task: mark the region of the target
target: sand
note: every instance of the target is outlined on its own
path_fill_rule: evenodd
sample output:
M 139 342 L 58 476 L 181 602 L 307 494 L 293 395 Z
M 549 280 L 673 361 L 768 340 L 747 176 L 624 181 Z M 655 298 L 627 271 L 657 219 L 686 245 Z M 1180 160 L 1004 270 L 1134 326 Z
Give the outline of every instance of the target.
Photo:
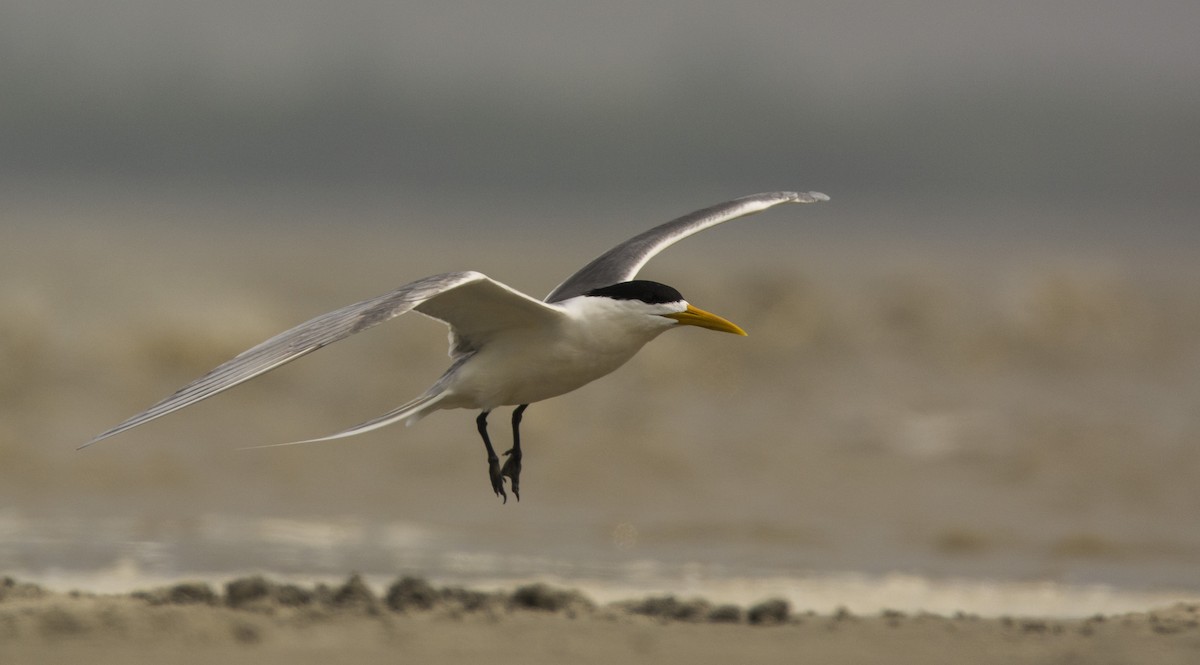
M 784 601 L 768 599 L 751 606 L 713 605 L 697 598 L 652 597 L 599 605 L 578 591 L 537 584 L 497 593 L 450 587 L 437 588 L 420 578 L 403 578 L 377 594 L 355 575 L 339 586 L 281 585 L 260 577 L 235 579 L 218 589 L 204 583 L 187 583 L 127 594 L 58 593 L 7 578 L 0 585 L 0 663 L 251 663 L 406 662 L 429 663 L 683 663 L 782 662 L 931 664 L 942 663 L 1194 663 L 1200 661 L 1200 605 L 1184 604 L 1137 613 L 1076 619 L 990 618 L 885 612 L 870 616 L 800 612 Z

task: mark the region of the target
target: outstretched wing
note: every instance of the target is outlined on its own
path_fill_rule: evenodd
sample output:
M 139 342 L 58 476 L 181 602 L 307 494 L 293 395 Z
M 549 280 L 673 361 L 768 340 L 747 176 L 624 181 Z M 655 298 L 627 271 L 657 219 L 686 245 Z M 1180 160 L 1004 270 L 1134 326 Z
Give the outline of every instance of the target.
M 414 309 L 450 324 L 457 346 L 469 349 L 486 342 L 490 335 L 505 327 L 543 322 L 561 315 L 559 309 L 536 300 L 474 271 L 440 274 L 415 281 L 384 294 L 319 316 L 280 334 L 238 355 L 149 408 L 90 440 L 82 448 L 208 398 L 311 352 Z
M 684 238 L 713 226 L 784 203 L 810 203 L 830 200 L 828 196 L 817 192 L 774 192 L 746 196 L 712 206 L 686 215 L 651 229 L 620 244 L 601 255 L 565 280 L 545 298 L 545 302 L 557 302 L 586 293 L 594 289 L 631 280 L 651 258 L 666 248 Z

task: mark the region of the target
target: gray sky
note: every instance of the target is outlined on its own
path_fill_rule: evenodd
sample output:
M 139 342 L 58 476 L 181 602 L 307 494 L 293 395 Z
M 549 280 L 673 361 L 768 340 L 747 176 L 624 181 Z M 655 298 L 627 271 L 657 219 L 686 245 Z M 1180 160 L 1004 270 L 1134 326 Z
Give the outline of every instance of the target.
M 203 188 L 303 186 L 385 188 L 424 193 L 470 189 L 492 196 L 560 195 L 574 198 L 655 191 L 711 194 L 709 198 L 784 187 L 819 187 L 856 200 L 930 199 L 964 204 L 1002 202 L 1017 193 L 1033 202 L 1064 207 L 1128 200 L 1131 192 L 1186 211 L 1200 208 L 1200 39 L 1200 4 L 1193 2 L 969 2 L 937 0 L 902 2 L 548 2 L 349 2 L 210 0 L 206 2 L 7 0 L 0 10 L 0 175 L 5 183 L 182 183 Z

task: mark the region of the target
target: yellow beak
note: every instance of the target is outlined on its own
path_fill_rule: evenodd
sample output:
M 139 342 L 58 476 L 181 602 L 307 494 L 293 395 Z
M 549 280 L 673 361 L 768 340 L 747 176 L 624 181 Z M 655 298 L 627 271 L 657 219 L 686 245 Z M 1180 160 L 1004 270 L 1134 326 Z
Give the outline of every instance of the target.
M 675 320 L 682 325 L 691 325 L 718 331 L 731 333 L 743 336 L 748 335 L 745 331 L 735 324 L 721 317 L 695 307 L 689 304 L 685 312 L 666 314 L 662 315 Z

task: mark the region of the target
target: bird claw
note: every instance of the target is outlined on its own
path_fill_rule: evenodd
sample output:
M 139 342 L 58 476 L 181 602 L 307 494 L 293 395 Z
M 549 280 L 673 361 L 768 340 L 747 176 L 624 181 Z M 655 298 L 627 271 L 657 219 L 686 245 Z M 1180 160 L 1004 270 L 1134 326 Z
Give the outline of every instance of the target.
M 504 455 L 507 459 L 500 471 L 500 475 L 509 477 L 513 494 L 519 502 L 519 478 L 521 470 L 521 464 L 522 454 L 519 449 L 514 448 L 505 452 Z
M 493 457 L 489 459 L 489 474 L 490 480 L 494 493 L 502 498 L 505 504 L 507 501 L 507 495 L 504 488 L 503 473 L 498 463 L 498 459 Z M 516 491 L 514 485 L 514 492 Z

